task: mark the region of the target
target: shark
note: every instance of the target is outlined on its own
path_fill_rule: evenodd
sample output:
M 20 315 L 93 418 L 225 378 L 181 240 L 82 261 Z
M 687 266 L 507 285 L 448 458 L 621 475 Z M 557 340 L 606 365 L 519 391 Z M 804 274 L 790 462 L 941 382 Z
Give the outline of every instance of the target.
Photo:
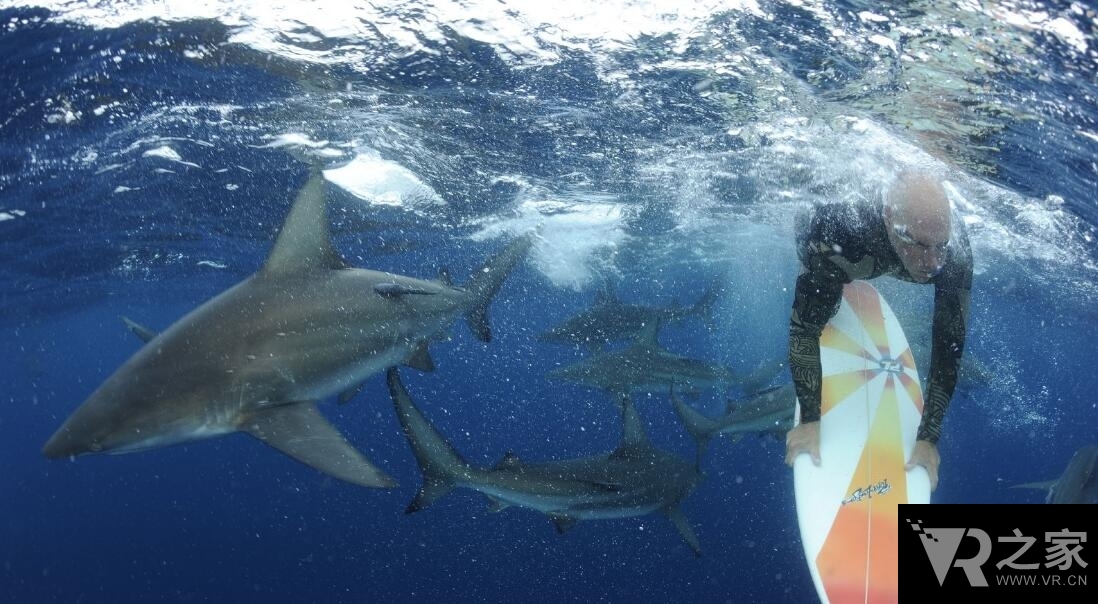
M 48 459 L 66 459 L 88 454 L 134 452 L 244 431 L 288 456 L 334 478 L 369 488 L 393 488 L 397 482 L 359 453 L 318 410 L 317 402 L 330 396 L 356 392 L 366 379 L 392 366 L 405 364 L 428 372 L 435 367 L 427 348 L 428 342 L 447 337 L 452 322 L 464 316 L 476 337 L 488 343 L 493 337 L 487 320 L 488 306 L 512 270 L 524 259 L 535 233 L 516 238 L 478 269 L 465 287 L 455 287 L 444 272 L 438 280 L 423 280 L 386 272 L 351 267 L 332 246 L 326 207 L 326 181 L 319 167 L 313 166 L 291 209 L 264 264 L 256 273 L 198 306 L 159 334 L 124 317 L 127 326 L 146 343 L 114 372 L 62 423 L 41 450 Z
M 548 377 L 572 382 L 607 391 L 613 397 L 669 389 L 673 386 L 692 395 L 705 389 L 728 387 L 736 383 L 738 377 L 731 369 L 701 360 L 685 357 L 669 352 L 659 344 L 657 337 L 660 324 L 658 320 L 645 325 L 634 341 L 625 349 L 602 352 L 576 363 L 548 371 Z
M 479 491 L 488 497 L 492 512 L 498 512 L 513 505 L 547 514 L 561 535 L 582 520 L 620 519 L 660 512 L 668 517 L 696 556 L 701 556 L 700 542 L 681 510 L 679 505 L 696 487 L 703 478 L 696 465 L 653 447 L 631 400 L 624 396 L 620 401 L 623 428 L 620 445 L 608 454 L 573 459 L 530 463 L 509 452 L 492 468 L 479 468 L 469 464 L 437 430 L 415 405 L 402 382 L 397 368 L 387 370 L 387 382 L 400 424 L 423 475 L 423 485 L 406 509 L 407 515 L 422 510 L 457 487 Z
M 1016 485 L 1011 488 L 1034 488 L 1048 491 L 1046 504 L 1098 504 L 1098 443 L 1082 447 L 1076 451 L 1060 477 L 1054 480 Z
M 788 384 L 769 388 L 755 394 L 740 402 L 729 401 L 725 414 L 715 418 L 707 417 L 682 401 L 672 392 L 671 397 L 677 413 L 687 429 L 697 442 L 699 458 L 703 455 L 706 448 L 711 439 L 723 434 L 729 436 L 734 442 L 739 440 L 743 435 L 751 433 L 764 434 L 770 433 L 783 435 L 793 428 L 796 397 L 794 385 Z
M 688 307 L 673 306 L 667 307 L 655 307 L 621 302 L 610 288 L 601 289 L 597 295 L 594 305 L 539 335 L 539 341 L 558 343 L 586 345 L 597 350 L 612 341 L 633 338 L 648 325 L 658 321 L 664 325 L 694 316 L 699 317 L 708 324 L 711 320 L 718 293 L 717 286 L 708 289 L 696 303 Z

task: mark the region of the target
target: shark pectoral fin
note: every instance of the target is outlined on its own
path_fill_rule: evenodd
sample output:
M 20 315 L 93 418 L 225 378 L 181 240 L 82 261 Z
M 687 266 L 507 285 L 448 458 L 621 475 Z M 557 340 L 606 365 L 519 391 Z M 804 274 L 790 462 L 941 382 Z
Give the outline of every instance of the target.
M 341 405 L 348 403 L 361 392 L 365 385 L 365 382 L 344 391 L 338 395 L 338 403 Z
M 558 514 L 549 514 L 549 516 L 556 528 L 557 534 L 563 534 L 576 525 L 579 521 L 575 518 L 570 516 Z
M 352 484 L 376 488 L 391 488 L 398 485 L 395 481 L 371 463 L 347 442 L 339 432 L 320 414 L 314 403 L 298 403 L 262 410 L 250 416 L 240 425 L 240 429 L 254 436 L 274 448 L 315 469 Z
M 450 492 L 454 487 L 453 483 L 449 481 L 437 478 L 425 478 L 423 485 L 413 500 L 405 509 L 405 514 L 410 514 L 416 512 L 429 506 L 435 501 Z
M 410 367 L 426 372 L 433 372 L 435 369 L 435 365 L 429 353 L 427 341 L 421 341 L 416 348 L 410 357 L 406 360 L 404 364 Z
M 488 511 L 493 514 L 498 513 L 512 506 L 511 504 L 500 499 L 494 497 L 488 496 L 489 502 Z
M 664 510 L 666 514 L 673 524 L 678 530 L 683 538 L 693 550 L 695 557 L 701 557 L 701 552 L 700 543 L 695 533 L 680 509 L 676 506 L 671 506 Z
M 491 328 L 488 322 L 487 312 L 487 308 L 478 308 L 466 314 L 466 320 L 471 330 L 477 338 L 483 342 L 491 342 L 492 338 Z
M 122 315 L 121 319 L 129 330 L 144 342 L 147 343 L 158 335 L 157 332 L 140 325 L 126 317 Z

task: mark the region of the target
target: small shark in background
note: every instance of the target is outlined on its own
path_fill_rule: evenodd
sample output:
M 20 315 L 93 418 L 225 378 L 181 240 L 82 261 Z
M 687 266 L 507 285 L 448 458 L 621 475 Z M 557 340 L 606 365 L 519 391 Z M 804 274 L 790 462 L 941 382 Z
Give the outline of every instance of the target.
M 510 452 L 494 468 L 482 469 L 468 464 L 415 406 L 400 379 L 396 368 L 387 371 L 387 381 L 400 423 L 423 474 L 423 486 L 405 512 L 412 513 L 425 508 L 457 486 L 486 494 L 496 512 L 512 505 L 546 513 L 562 534 L 581 520 L 626 518 L 661 512 L 668 516 L 697 557 L 701 555 L 697 537 L 679 508 L 679 503 L 693 491 L 702 477 L 696 466 L 652 446 L 630 399 L 621 399 L 623 434 L 620 445 L 610 454 L 577 459 L 532 463 L 523 462 Z
M 784 436 L 793 426 L 796 398 L 795 390 L 792 383 L 763 390 L 740 402 L 728 401 L 728 406 L 724 415 L 713 418 L 707 417 L 683 402 L 672 392 L 671 397 L 677 413 L 697 443 L 699 460 L 711 439 L 726 434 L 735 443 L 744 435 L 752 433 L 763 434 L 772 433 Z
M 975 390 L 991 388 L 996 378 L 996 372 L 970 349 L 966 349 L 963 354 L 958 371 L 957 389 L 961 392 L 970 394 Z M 931 324 L 925 321 L 910 321 L 903 324 L 912 326 L 907 331 L 907 337 L 914 358 L 921 375 L 926 376 L 929 370 L 932 345 L 931 330 Z
M 709 288 L 694 305 L 687 307 L 672 306 L 668 307 L 654 307 L 623 303 L 617 298 L 610 288 L 601 289 L 592 307 L 573 316 L 557 326 L 541 334 L 539 340 L 548 342 L 585 345 L 597 350 L 612 341 L 635 338 L 646 326 L 656 322 L 666 324 L 694 316 L 701 318 L 707 324 L 711 323 L 713 310 L 717 300 L 718 288 L 714 286 Z
M 1098 445 L 1087 445 L 1076 451 L 1061 476 L 1054 480 L 1016 485 L 1011 488 L 1031 488 L 1047 490 L 1046 504 L 1098 504 Z
M 147 343 L 100 386 L 57 430 L 42 449 L 50 459 L 69 458 L 89 453 L 117 453 L 143 450 L 241 431 L 322 472 L 359 486 L 388 488 L 397 484 L 354 449 L 317 409 L 316 401 L 336 394 L 356 391 L 367 378 L 397 364 L 407 364 L 423 370 L 433 369 L 426 342 L 445 336 L 453 320 L 464 316 L 478 339 L 490 341 L 487 308 L 509 272 L 523 259 L 532 242 L 531 235 L 515 240 L 475 273 L 466 289 L 454 287 L 446 278 L 430 281 L 348 266 L 330 244 L 324 176 L 316 166 L 293 206 L 261 271 L 196 308 L 159 334 L 125 319 L 131 330 Z
M 548 372 L 548 377 L 573 382 L 582 385 L 605 390 L 615 399 L 638 392 L 652 392 L 658 390 L 668 390 L 673 386 L 687 393 L 694 395 L 705 389 L 727 387 L 736 383 L 737 377 L 732 370 L 715 364 L 670 353 L 658 343 L 657 338 L 660 322 L 656 321 L 646 325 L 631 345 L 625 349 L 599 353 L 587 359 Z

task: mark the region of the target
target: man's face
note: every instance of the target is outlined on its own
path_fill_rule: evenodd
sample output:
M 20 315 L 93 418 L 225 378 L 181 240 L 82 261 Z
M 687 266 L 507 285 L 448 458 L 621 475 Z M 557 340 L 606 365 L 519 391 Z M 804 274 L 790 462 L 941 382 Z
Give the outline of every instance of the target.
M 889 207 L 885 208 L 885 217 L 891 243 L 907 272 L 918 282 L 926 283 L 941 271 L 946 259 L 946 253 L 950 235 L 950 228 L 948 217 L 938 213 L 920 212 L 916 200 L 902 211 L 896 211 Z

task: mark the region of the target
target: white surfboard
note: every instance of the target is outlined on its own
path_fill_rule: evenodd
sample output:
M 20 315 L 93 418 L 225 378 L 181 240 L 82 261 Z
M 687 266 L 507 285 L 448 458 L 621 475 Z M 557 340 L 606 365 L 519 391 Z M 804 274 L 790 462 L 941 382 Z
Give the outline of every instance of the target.
M 822 388 L 820 467 L 815 466 L 806 453 L 794 461 L 794 487 L 799 528 L 807 561 L 821 601 L 828 604 L 896 602 L 898 574 L 898 503 L 930 503 L 929 476 L 921 466 L 909 472 L 903 470 L 914 446 L 923 411 L 923 397 L 914 359 L 905 335 L 890 307 L 870 283 L 856 280 L 845 286 L 840 308 L 821 335 Z M 794 422 L 801 422 L 798 404 Z

